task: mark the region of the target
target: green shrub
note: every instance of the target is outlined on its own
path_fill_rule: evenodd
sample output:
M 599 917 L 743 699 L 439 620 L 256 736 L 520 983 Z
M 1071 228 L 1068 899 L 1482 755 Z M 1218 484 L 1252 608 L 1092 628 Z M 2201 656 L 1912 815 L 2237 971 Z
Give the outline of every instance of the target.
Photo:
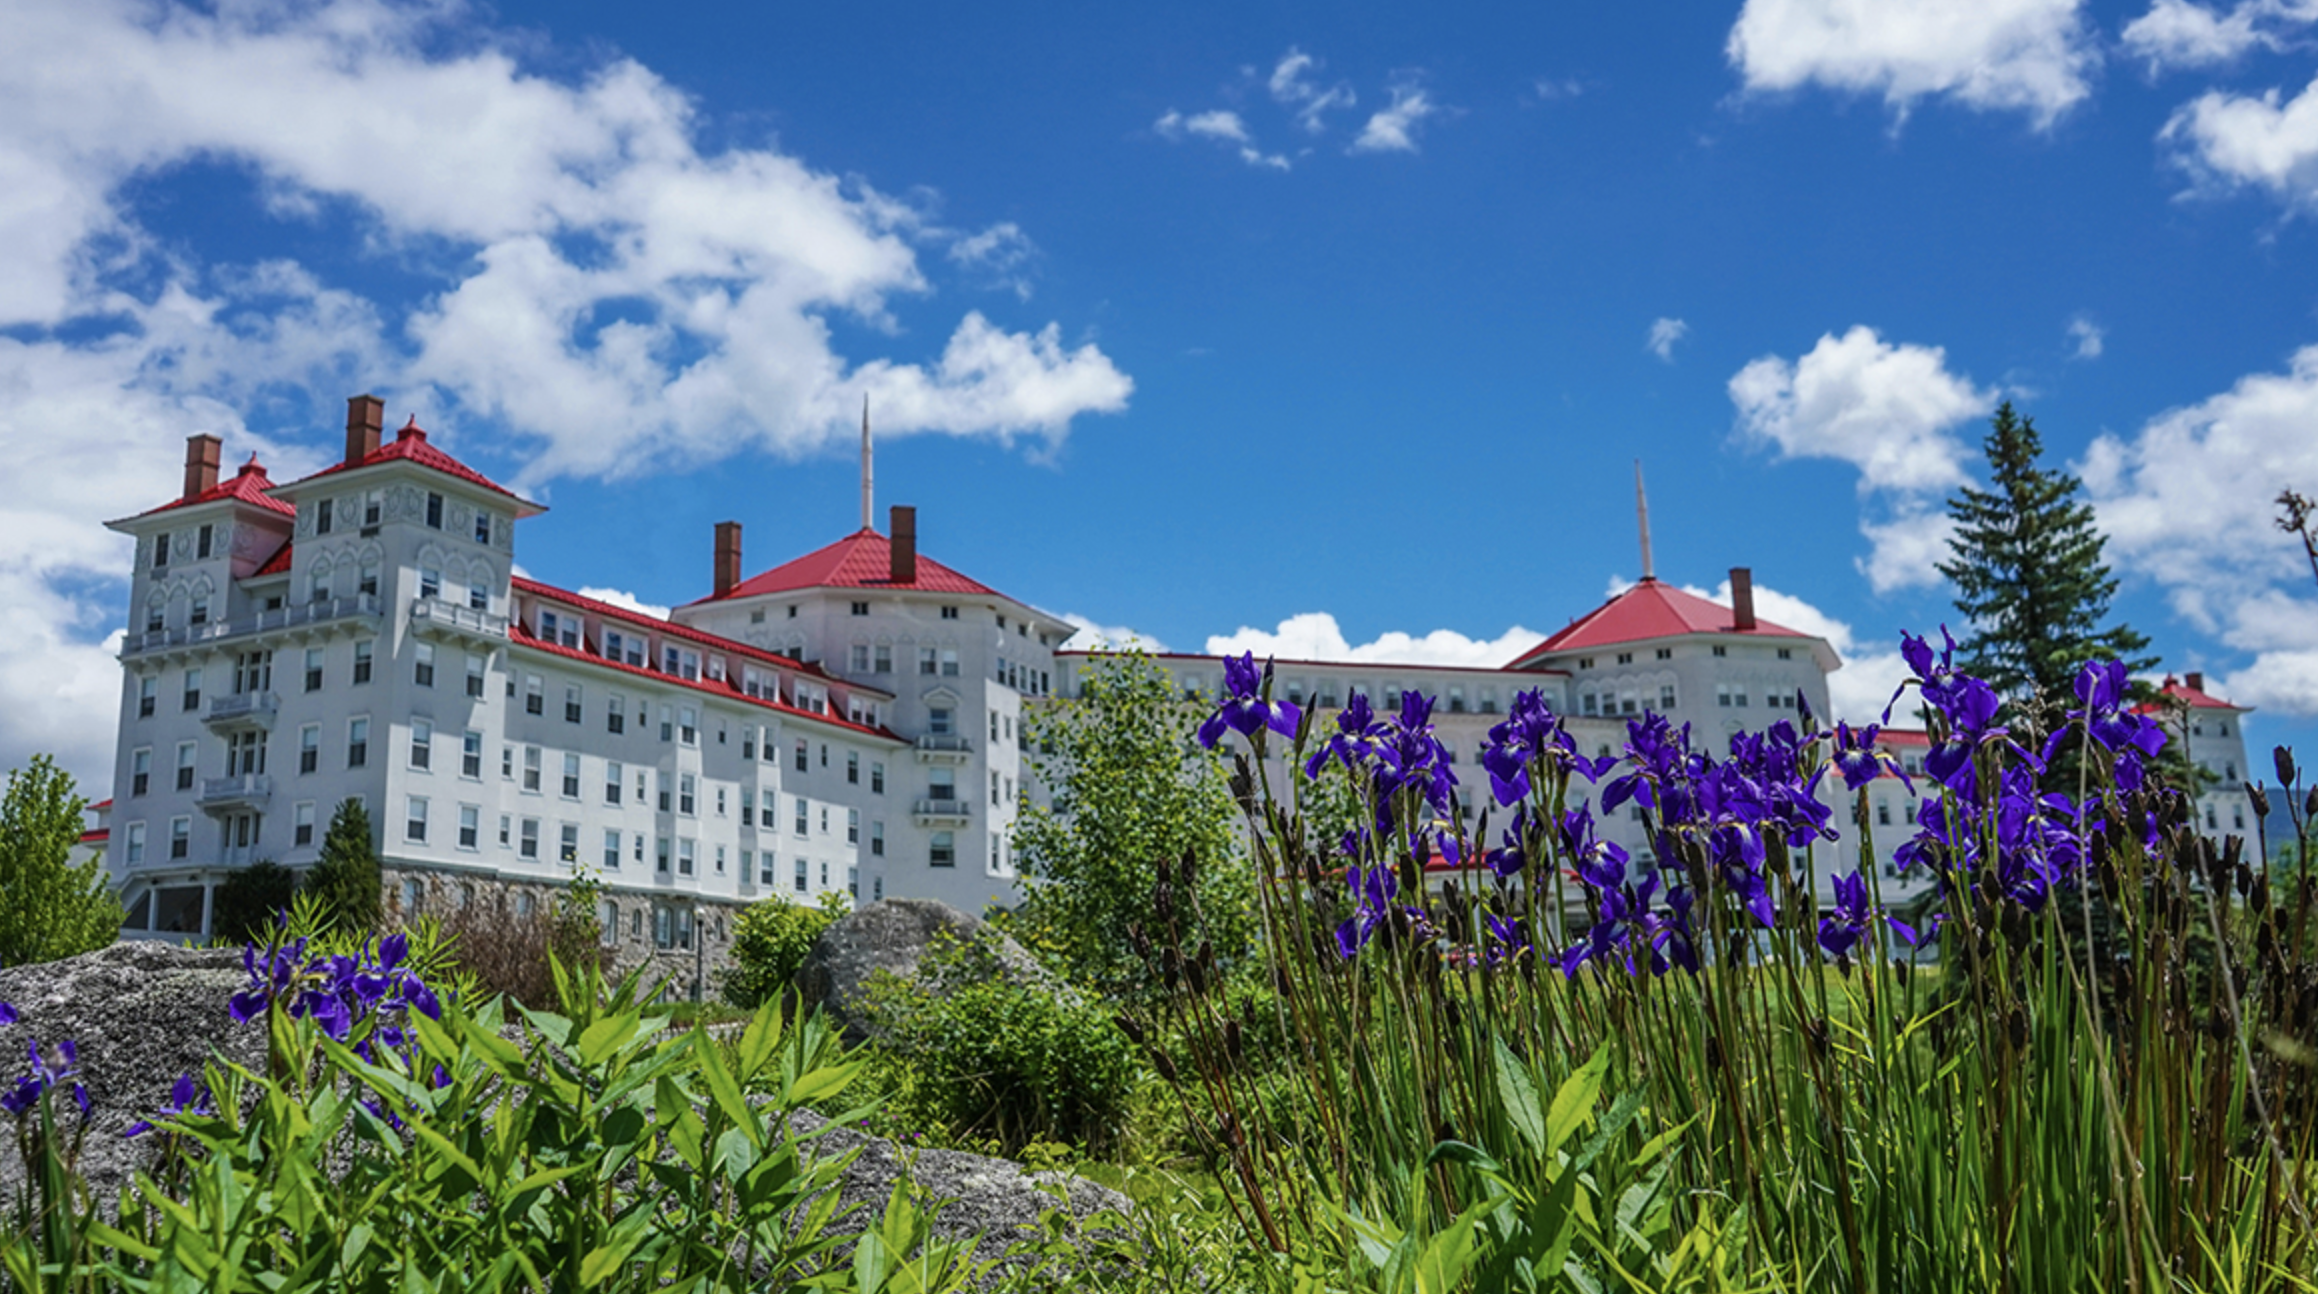
M 382 912 L 382 877 L 370 820 L 361 800 L 349 798 L 339 804 L 325 832 L 319 859 L 306 878 L 306 890 L 313 895 L 327 920 L 346 932 L 369 932 L 378 928 Z
M 906 1063 L 911 1076 L 898 1095 L 904 1117 L 938 1121 L 954 1139 L 987 1139 L 1003 1154 L 1014 1157 L 1035 1140 L 1063 1142 L 1100 1155 L 1117 1152 L 1141 1071 L 1135 1050 L 1103 1006 L 1041 986 L 1026 985 L 1010 974 L 988 939 L 930 948 L 914 981 L 882 973 L 872 978 L 870 1013 L 885 1053 Z
M 231 871 L 215 892 L 212 941 L 230 947 L 263 940 L 278 920 L 288 912 L 297 890 L 297 877 L 291 870 L 272 860 L 263 860 Z
M 722 994 L 734 1005 L 750 1010 L 786 990 L 819 935 L 849 912 L 848 900 L 834 892 L 825 893 L 819 906 L 797 905 L 776 894 L 745 909 L 735 923 L 731 948 L 732 966 L 722 975 Z

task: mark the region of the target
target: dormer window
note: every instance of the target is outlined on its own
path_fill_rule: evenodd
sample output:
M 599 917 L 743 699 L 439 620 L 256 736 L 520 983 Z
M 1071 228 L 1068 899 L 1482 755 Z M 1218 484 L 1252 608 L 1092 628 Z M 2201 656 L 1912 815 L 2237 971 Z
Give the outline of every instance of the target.
M 662 673 L 695 681 L 699 678 L 701 661 L 698 653 L 673 646 L 663 646 Z
M 439 530 L 444 526 L 444 497 L 438 492 L 429 492 L 426 497 L 425 514 L 425 523 L 429 528 Z
M 579 618 L 568 613 L 562 614 L 542 609 L 539 614 L 539 637 L 548 642 L 575 649 L 580 646 L 582 623 Z

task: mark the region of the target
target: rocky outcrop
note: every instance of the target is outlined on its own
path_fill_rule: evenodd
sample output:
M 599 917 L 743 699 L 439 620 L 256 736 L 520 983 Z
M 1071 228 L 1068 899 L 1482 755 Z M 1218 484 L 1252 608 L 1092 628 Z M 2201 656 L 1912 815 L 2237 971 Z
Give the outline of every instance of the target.
M 794 980 L 803 1007 L 820 1007 L 855 1042 L 865 1041 L 873 1031 L 868 1015 L 870 981 L 881 970 L 903 979 L 916 979 L 925 953 L 941 940 L 981 944 L 1009 980 L 1067 995 L 1068 990 L 1015 941 L 989 928 L 982 920 L 935 900 L 887 899 L 859 908 L 820 933 Z M 937 993 L 941 986 L 926 984 Z
M 262 1071 L 266 1042 L 262 1028 L 235 1025 L 228 1016 L 228 998 L 247 982 L 238 950 L 190 950 L 159 942 L 126 942 L 59 961 L 0 969 L 0 1001 L 14 1005 L 19 1023 L 0 1028 L 0 1084 L 12 1084 L 25 1070 L 27 1042 L 49 1047 L 68 1039 L 78 1047 L 80 1081 L 87 1087 L 93 1111 L 83 1144 L 80 1167 L 98 1199 L 113 1199 L 152 1152 L 151 1141 L 125 1139 L 126 1128 L 164 1108 L 178 1076 L 196 1074 L 216 1055 Z M 0 1200 L 14 1200 L 24 1172 L 12 1145 L 0 1147 Z

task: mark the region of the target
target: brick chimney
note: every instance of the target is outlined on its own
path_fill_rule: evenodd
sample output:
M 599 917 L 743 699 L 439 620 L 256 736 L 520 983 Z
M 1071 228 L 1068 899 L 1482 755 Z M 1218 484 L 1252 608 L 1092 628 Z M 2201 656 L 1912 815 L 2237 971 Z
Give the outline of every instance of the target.
M 896 505 L 890 509 L 890 580 L 896 584 L 915 584 L 917 576 L 916 522 L 914 506 Z
M 2186 685 L 2190 690 L 2202 693 L 2203 689 L 2204 677 L 2201 671 L 2191 671 L 2186 673 L 2185 678 Z
M 219 476 L 221 456 L 221 439 L 214 435 L 200 434 L 188 437 L 184 473 L 183 499 L 190 500 L 216 486 Z
M 364 394 L 349 398 L 346 426 L 345 462 L 351 464 L 360 462 L 380 447 L 383 415 L 383 401 L 374 395 Z
M 1746 567 L 1733 567 L 1729 571 L 1733 612 L 1733 630 L 1741 632 L 1751 631 L 1757 628 L 1750 569 Z
M 723 597 L 732 591 L 741 581 L 742 548 L 741 543 L 742 527 L 738 521 L 723 521 L 715 525 L 714 572 L 714 596 Z

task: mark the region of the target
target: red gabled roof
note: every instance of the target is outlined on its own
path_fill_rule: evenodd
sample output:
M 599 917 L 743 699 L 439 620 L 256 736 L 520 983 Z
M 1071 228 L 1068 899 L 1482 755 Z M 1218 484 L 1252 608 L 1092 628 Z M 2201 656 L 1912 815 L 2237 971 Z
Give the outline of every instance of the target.
M 908 589 L 914 591 L 1002 597 L 1006 596 L 920 553 L 916 559 L 916 580 L 901 584 L 890 579 L 890 540 L 872 528 L 865 528 L 831 544 L 744 581 L 723 595 L 711 595 L 690 605 L 812 588 Z
M 1732 609 L 1654 579 L 1644 579 L 1573 622 L 1515 660 L 1508 668 L 1520 668 L 1526 663 L 1551 654 L 1697 633 L 1736 634 L 1799 638 L 1809 636 L 1759 617 L 1753 629 L 1737 630 Z
M 285 540 L 276 552 L 246 578 L 254 578 L 286 573 L 291 569 L 293 541 Z
M 1878 745 L 1921 747 L 1928 747 L 1930 743 L 1929 735 L 1925 730 L 1913 729 L 1884 728 L 1878 731 L 1877 739 Z
M 2164 696 L 2183 703 L 2194 709 L 2209 708 L 2236 711 L 2247 711 L 2248 707 L 2241 707 L 2211 695 L 2203 690 L 2171 675 L 2167 675 L 2159 692 Z M 2144 712 L 2156 707 L 2144 706 L 2136 708 Z
M 109 828 L 100 828 L 82 832 L 78 839 L 78 843 L 83 845 L 100 844 L 109 841 Z
M 510 580 L 512 590 L 567 603 L 604 618 L 621 621 L 739 656 L 765 662 L 819 680 L 842 683 L 847 687 L 893 700 L 895 693 L 851 680 L 839 680 L 817 664 L 724 637 L 612 603 L 604 602 L 518 575 Z
M 428 443 L 426 431 L 418 427 L 414 418 L 397 432 L 393 440 L 368 453 L 358 462 L 341 462 L 300 480 L 299 484 L 335 474 L 395 461 L 407 461 L 441 472 L 468 483 L 482 487 L 529 506 L 528 502 Z
M 1408 661 L 1332 660 L 1293 658 L 1270 658 L 1270 663 L 1277 667 L 1316 667 L 1379 670 L 1439 671 L 1499 675 L 1508 672 L 1503 666 L 1460 666 Z M 1194 660 L 1216 663 L 1238 658 L 1205 653 L 1170 652 L 1143 652 L 1154 660 Z M 1106 649 L 1069 649 L 1055 651 L 1056 657 L 1075 656 L 1119 655 L 1125 652 Z M 1526 677 L 1542 675 L 1568 675 L 1564 670 L 1531 671 Z
M 150 516 L 172 510 L 226 500 L 231 500 L 253 505 L 287 516 L 295 517 L 295 509 L 290 504 L 271 498 L 266 492 L 275 488 L 254 454 L 238 470 L 232 478 L 222 481 L 193 497 L 175 500 L 137 515 Z

